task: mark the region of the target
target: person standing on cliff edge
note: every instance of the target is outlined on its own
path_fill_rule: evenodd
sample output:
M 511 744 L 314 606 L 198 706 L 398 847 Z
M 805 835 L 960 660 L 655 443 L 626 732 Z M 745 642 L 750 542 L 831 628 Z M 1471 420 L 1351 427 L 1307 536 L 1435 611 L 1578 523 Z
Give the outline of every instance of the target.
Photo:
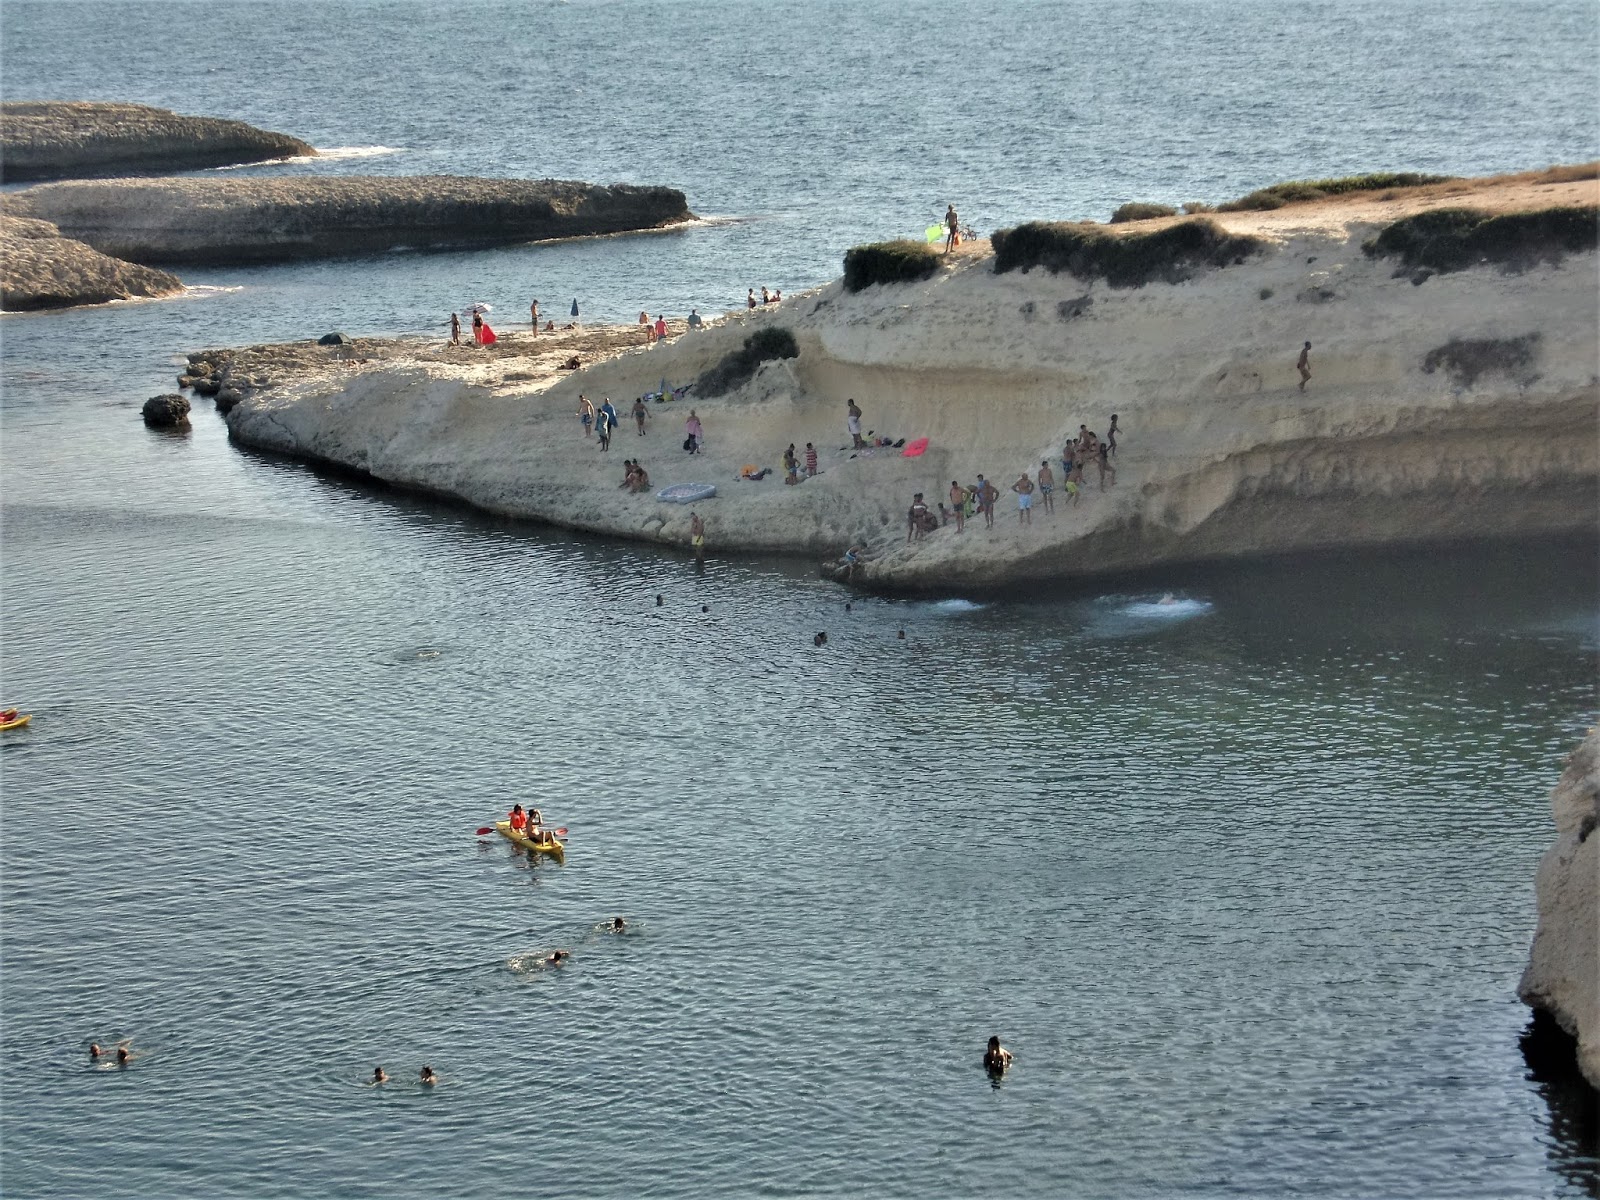
M 1297 368 L 1301 377 L 1298 389 L 1303 392 L 1311 376 L 1309 365 L 1309 352 L 1311 348 L 1311 343 L 1306 341 L 1296 363 Z
M 944 220 L 947 230 L 945 253 L 949 253 L 958 240 L 959 234 L 959 216 L 951 203 L 947 208 Z
M 531 303 L 530 307 L 531 325 L 533 335 L 537 336 L 539 329 L 539 302 L 535 298 Z
M 450 325 L 451 331 L 450 344 L 455 345 L 460 345 L 461 324 L 457 313 L 451 313 Z
M 703 519 L 695 512 L 691 511 L 690 516 L 690 536 L 696 559 L 700 561 L 704 561 L 705 535 L 705 527 Z

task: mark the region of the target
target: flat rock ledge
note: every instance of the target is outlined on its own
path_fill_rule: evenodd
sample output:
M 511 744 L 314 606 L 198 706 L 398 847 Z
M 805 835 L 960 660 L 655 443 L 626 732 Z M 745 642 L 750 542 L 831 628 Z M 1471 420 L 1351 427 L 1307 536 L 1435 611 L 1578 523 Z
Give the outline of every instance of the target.
M 306 142 L 285 134 L 263 130 L 236 120 L 181 115 L 165 109 L 130 103 L 27 101 L 0 104 L 0 143 L 4 143 L 0 175 L 6 182 L 190 170 L 315 155 L 317 150 Z
M 177 277 L 164 271 L 108 257 L 82 242 L 62 237 L 56 226 L 44 221 L 0 216 L 0 310 L 25 311 L 73 307 L 126 299 L 166 296 L 184 291 L 184 285 Z
M 1559 837 L 1540 863 L 1536 884 L 1539 919 L 1529 963 L 1518 988 L 1520 998 L 1531 1007 L 1549 1014 L 1566 1033 L 1576 1039 L 1578 1067 L 1591 1085 L 1600 1090 L 1600 837 L 1595 834 L 1600 821 L 1600 728 L 1595 728 L 1572 753 L 1550 800 Z
M 229 265 L 378 254 L 399 250 L 479 248 L 524 242 L 655 229 L 693 220 L 682 191 L 669 188 L 551 180 L 531 181 L 447 176 L 355 177 L 126 179 L 45 184 L 4 197 L 5 213 L 45 220 L 106 254 L 143 263 Z

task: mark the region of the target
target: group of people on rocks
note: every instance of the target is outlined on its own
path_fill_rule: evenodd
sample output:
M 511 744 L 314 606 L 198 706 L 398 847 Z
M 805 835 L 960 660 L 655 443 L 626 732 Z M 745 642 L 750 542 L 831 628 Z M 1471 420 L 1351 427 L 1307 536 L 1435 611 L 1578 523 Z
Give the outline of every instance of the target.
M 987 528 L 994 527 L 994 510 L 1001 493 L 994 483 L 979 473 L 975 484 L 962 485 L 958 480 L 951 480 L 948 509 L 943 501 L 937 502 L 937 509 L 927 503 L 922 492 L 916 493 L 907 514 L 907 542 L 914 541 L 954 521 L 957 533 L 963 532 L 966 519 L 981 515 Z M 1105 439 L 1081 423 L 1078 435 L 1062 451 L 1063 486 L 1068 502 L 1078 504 L 1085 481 L 1085 472 L 1092 463 L 1097 469 L 1100 490 L 1115 485 L 1116 471 L 1110 460 L 1115 456 L 1118 415 L 1112 414 Z M 1054 513 L 1056 480 L 1050 461 L 1043 459 L 1034 478 L 1025 470 L 1009 489 L 1017 495 L 1019 524 L 1030 525 L 1036 494 L 1045 513 Z
M 782 296 L 781 289 L 770 289 L 762 286 L 759 302 L 752 287 L 748 290 L 746 299 L 747 309 L 754 310 L 760 305 L 780 304 Z
M 813 442 L 806 442 L 803 454 L 798 452 L 794 443 L 790 443 L 783 456 L 786 484 L 793 485 L 800 483 L 803 478 L 812 478 L 818 474 L 818 452 Z
M 632 493 L 641 493 L 650 489 L 650 477 L 639 461 L 630 459 L 625 461 L 625 473 L 623 482 L 618 486 Z

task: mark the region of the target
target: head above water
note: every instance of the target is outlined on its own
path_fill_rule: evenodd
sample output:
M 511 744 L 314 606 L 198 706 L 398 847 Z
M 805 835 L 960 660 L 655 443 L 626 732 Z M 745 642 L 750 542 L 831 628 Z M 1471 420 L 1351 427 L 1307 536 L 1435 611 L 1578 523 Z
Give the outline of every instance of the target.
M 994 1052 L 1000 1050 L 1000 1039 L 996 1036 L 991 1036 L 988 1042 L 987 1048 L 990 1052 Z
M 119 1047 L 116 1055 L 118 1063 L 126 1063 L 130 1057 L 129 1050 L 125 1047 Z
M 626 923 L 623 917 L 618 916 L 613 919 L 612 926 L 614 930 L 620 931 L 626 929 Z

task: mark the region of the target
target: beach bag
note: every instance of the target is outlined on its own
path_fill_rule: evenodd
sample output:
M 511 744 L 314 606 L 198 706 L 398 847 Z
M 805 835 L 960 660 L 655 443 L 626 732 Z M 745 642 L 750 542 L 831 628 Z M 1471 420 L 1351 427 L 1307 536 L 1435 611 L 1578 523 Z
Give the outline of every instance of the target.
M 694 448 L 694 444 L 695 440 L 693 435 L 689 435 L 685 439 L 681 447 L 686 451 L 692 452 Z

